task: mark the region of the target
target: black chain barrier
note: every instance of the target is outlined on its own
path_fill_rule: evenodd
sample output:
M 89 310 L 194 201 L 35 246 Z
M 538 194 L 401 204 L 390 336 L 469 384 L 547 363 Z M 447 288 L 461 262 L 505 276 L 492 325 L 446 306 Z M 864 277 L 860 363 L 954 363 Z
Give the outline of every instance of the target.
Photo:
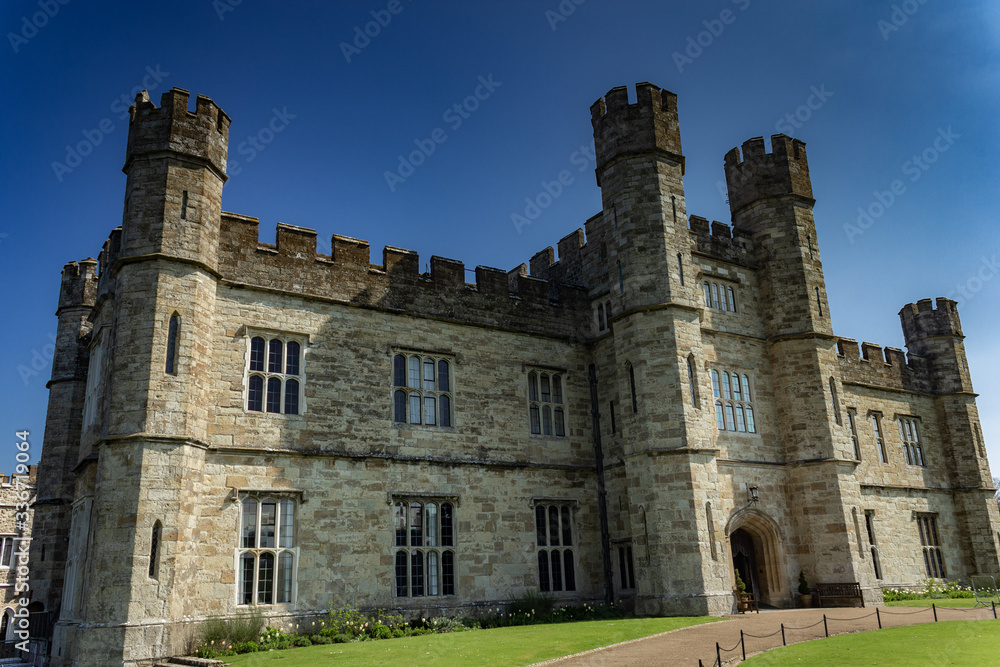
M 830 637 L 828 621 L 857 621 L 876 616 L 879 630 L 883 628 L 881 614 L 908 616 L 928 611 L 927 607 L 911 612 L 891 612 L 876 607 L 874 612 L 859 617 L 843 618 L 827 617 L 825 613 L 822 619 L 813 624 L 801 627 L 790 627 L 781 622 L 779 630 L 766 635 L 755 635 L 748 633 L 741 629 L 739 641 L 731 648 L 724 648 L 717 642 L 715 643 L 716 651 L 716 658 L 710 667 L 723 667 L 722 654 L 734 652 L 740 648 L 742 661 L 746 661 L 746 649 L 745 642 L 746 638 L 767 639 L 781 634 L 782 640 L 782 646 L 787 646 L 786 631 L 798 631 L 810 629 L 823 623 L 825 636 Z M 966 612 L 978 610 L 975 608 L 944 607 L 949 610 Z M 938 622 L 937 607 L 933 602 L 931 608 L 935 622 Z M 991 602 L 994 619 L 998 618 L 996 604 Z M 699 667 L 705 667 L 700 658 L 698 661 Z

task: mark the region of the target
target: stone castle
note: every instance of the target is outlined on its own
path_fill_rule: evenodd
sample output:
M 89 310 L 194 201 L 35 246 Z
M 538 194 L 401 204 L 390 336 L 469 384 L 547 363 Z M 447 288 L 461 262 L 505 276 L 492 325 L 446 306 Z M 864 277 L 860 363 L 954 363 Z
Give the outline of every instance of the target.
M 461 262 L 434 256 L 423 274 L 416 253 L 387 246 L 376 265 L 365 241 L 333 235 L 330 255 L 317 253 L 316 231 L 278 223 L 275 245 L 258 240 L 258 219 L 222 211 L 230 118 L 210 99 L 173 88 L 155 106 L 143 92 L 130 109 L 123 220 L 95 259 L 71 262 L 63 269 L 55 354 L 32 540 L 33 599 L 52 615 L 51 666 L 135 665 L 189 650 L 202 620 L 259 608 L 271 625 L 295 625 L 346 603 L 426 615 L 461 613 L 539 590 L 562 604 L 618 600 L 644 614 L 722 614 L 732 611 L 736 572 L 763 603 L 782 608 L 798 604 L 796 582 L 859 582 L 868 603 L 881 600 L 881 587 L 999 573 L 1000 525 L 955 303 L 946 299 L 908 304 L 899 311 L 908 353 L 836 336 L 830 320 L 804 142 L 781 135 L 751 139 L 724 156 L 733 225 L 687 215 L 676 95 L 642 82 L 631 105 L 625 88 L 614 88 L 591 107 L 602 210 L 571 234 L 509 272 L 478 265 L 471 284 Z

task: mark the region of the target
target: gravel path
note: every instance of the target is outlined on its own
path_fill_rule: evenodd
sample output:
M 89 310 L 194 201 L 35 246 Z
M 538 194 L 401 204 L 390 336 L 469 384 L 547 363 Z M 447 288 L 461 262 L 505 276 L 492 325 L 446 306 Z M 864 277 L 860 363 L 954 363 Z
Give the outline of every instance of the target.
M 668 665 L 679 667 L 697 667 L 701 658 L 704 667 L 710 667 L 716 660 L 716 641 L 721 645 L 723 664 L 740 662 L 743 658 L 740 646 L 740 631 L 744 632 L 747 657 L 782 645 L 781 625 L 784 624 L 787 644 L 825 637 L 823 618 L 825 613 L 830 635 L 879 629 L 875 608 L 863 608 L 771 610 L 750 614 L 726 616 L 723 621 L 689 627 L 541 663 L 555 667 L 636 666 Z M 878 607 L 883 628 L 935 622 L 932 608 L 898 607 Z M 937 607 L 937 616 L 940 621 L 994 619 L 993 610 L 989 608 L 967 608 Z

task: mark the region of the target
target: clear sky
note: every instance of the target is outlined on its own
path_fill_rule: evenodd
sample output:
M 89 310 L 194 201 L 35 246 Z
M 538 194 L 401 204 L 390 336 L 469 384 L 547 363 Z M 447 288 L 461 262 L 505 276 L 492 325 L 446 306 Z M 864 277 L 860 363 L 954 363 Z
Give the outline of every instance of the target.
M 0 471 L 13 469 L 15 430 L 30 429 L 33 460 L 40 454 L 61 266 L 97 253 L 108 232 L 122 221 L 127 103 L 145 86 L 154 100 L 174 85 L 212 98 L 231 116 L 230 179 L 224 190 L 223 209 L 261 218 L 261 240 L 272 241 L 278 221 L 318 229 L 322 250 L 334 233 L 370 240 L 375 263 L 386 244 L 465 262 L 510 269 L 573 230 L 601 208 L 593 174 L 590 105 L 612 87 L 649 81 L 678 94 L 688 213 L 727 222 L 731 219 L 720 186 L 724 153 L 749 138 L 783 131 L 806 141 L 816 201 L 815 214 L 835 332 L 886 346 L 904 346 L 897 313 L 906 302 L 946 295 L 958 301 L 990 457 L 1000 473 L 1000 252 L 994 227 L 999 209 L 1000 4 L 986 0 L 705 1 L 549 0 L 492 2 L 397 0 L 274 3 L 261 0 L 178 0 L 170 2 L 89 2 L 85 0 L 5 0 L 0 7 L 0 64 L 4 85 L 0 249 L 11 283 L 2 291 L 6 323 L 0 347 Z M 511 221 L 564 169 L 574 180 L 528 225 Z M 424 146 L 411 173 L 399 160 Z M 478 89 L 481 99 L 456 112 Z

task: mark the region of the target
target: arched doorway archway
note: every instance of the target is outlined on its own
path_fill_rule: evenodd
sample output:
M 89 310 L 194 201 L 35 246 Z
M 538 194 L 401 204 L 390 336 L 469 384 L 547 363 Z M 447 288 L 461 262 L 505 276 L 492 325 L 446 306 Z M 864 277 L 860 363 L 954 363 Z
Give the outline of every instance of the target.
M 778 525 L 770 516 L 755 508 L 744 508 L 735 512 L 729 519 L 726 529 L 729 540 L 733 587 L 735 588 L 735 572 L 739 572 L 749 591 L 755 593 L 761 603 L 784 607 L 788 601 L 785 579 L 785 561 L 782 536 Z

